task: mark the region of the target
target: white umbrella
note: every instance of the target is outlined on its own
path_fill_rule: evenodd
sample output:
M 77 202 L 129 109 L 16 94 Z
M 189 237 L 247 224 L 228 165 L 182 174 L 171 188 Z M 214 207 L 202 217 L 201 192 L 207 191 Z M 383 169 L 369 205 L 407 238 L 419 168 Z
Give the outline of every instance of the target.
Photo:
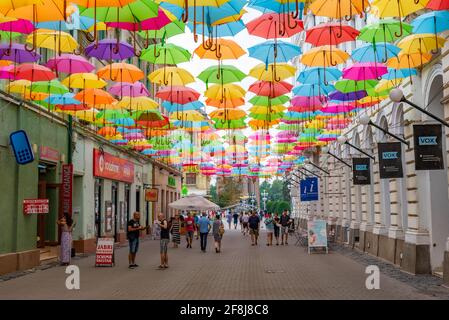
M 192 194 L 181 198 L 169 204 L 169 207 L 174 209 L 181 210 L 213 210 L 221 208 L 216 204 L 199 195 Z

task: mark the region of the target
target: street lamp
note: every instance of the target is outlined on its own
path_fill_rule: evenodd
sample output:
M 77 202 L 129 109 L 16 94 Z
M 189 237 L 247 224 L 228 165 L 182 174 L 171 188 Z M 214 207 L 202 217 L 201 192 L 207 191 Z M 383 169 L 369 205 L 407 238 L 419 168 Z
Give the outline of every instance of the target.
M 364 114 L 359 117 L 359 123 L 363 125 L 370 125 L 378 129 L 384 133 L 392 137 L 406 145 L 409 146 L 409 141 L 404 140 L 406 139 L 401 138 L 398 136 L 383 128 L 372 122 L 368 114 Z
M 267 195 L 268 197 L 268 193 L 265 191 L 263 191 L 261 195 L 262 195 L 263 198 L 262 198 L 264 206 L 264 211 L 266 211 L 266 201 L 268 200 Z
M 418 106 L 405 98 L 403 93 L 401 89 L 397 88 L 390 90 L 389 96 L 392 101 L 397 103 L 402 102 L 404 102 L 435 120 L 444 125 L 449 128 L 449 123 L 448 123 L 442 119 L 436 116 L 424 109 Z
M 347 141 L 347 137 L 343 135 L 342 135 L 337 138 L 338 143 L 342 145 L 345 144 L 346 144 L 360 152 L 367 156 L 373 160 L 375 160 L 375 158 L 371 155 L 367 153 L 358 147 L 352 144 Z
M 350 165 L 346 162 L 332 153 L 330 152 L 328 147 L 324 147 L 320 150 L 325 154 L 327 154 L 331 156 L 337 160 L 350 168 L 352 168 L 351 165 Z

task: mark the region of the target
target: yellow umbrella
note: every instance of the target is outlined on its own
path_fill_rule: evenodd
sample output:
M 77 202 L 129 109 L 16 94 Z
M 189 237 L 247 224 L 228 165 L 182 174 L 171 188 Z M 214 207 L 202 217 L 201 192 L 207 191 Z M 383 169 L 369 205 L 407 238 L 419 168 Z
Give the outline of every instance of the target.
M 357 104 L 361 105 L 366 104 L 377 104 L 386 99 L 389 96 L 375 97 L 367 96 L 361 99 L 357 100 Z
M 233 99 L 241 98 L 245 97 L 246 91 L 240 86 L 239 85 L 230 83 L 231 84 L 223 84 L 225 85 L 216 84 L 211 86 L 205 91 L 204 96 L 208 98 L 216 100 Z
M 230 0 L 188 0 L 188 6 L 190 7 L 195 6 L 199 7 L 200 6 L 211 6 L 218 7 L 225 3 L 229 1 Z M 173 4 L 179 6 L 183 8 L 185 7 L 185 0 L 157 0 L 154 2 L 158 3 L 165 2 Z
M 259 80 L 268 81 L 275 81 L 279 82 L 280 81 L 294 76 L 296 69 L 295 67 L 285 63 L 281 63 L 277 64 L 273 63 L 274 64 L 269 64 L 267 69 L 265 64 L 260 64 L 254 67 L 250 70 L 249 75 Z
M 380 80 L 378 84 L 375 86 L 374 91 L 377 93 L 379 93 L 389 89 L 394 88 L 399 86 L 403 79 L 399 78 L 391 80 L 384 79 Z
M 36 47 L 44 48 L 52 50 L 57 51 L 60 56 L 60 52 L 72 52 L 76 50 L 78 46 L 77 42 L 70 34 L 65 32 L 52 30 L 42 29 L 37 29 L 31 34 L 27 36 L 26 42 L 31 44 L 35 43 Z
M 246 112 L 242 110 L 238 109 L 219 109 L 214 111 L 209 114 L 210 118 L 215 118 L 223 120 L 235 120 L 240 119 L 246 116 Z
M 9 22 L 17 20 L 16 18 L 8 17 L 1 13 L 0 14 L 0 23 Z
M 445 39 L 441 37 L 434 34 L 413 34 L 403 38 L 403 39 L 399 41 L 397 45 L 401 50 L 401 52 L 410 54 L 411 53 L 437 53 L 438 49 L 443 47 L 446 41 Z
M 23 79 L 19 80 L 17 80 L 9 83 L 6 87 L 7 92 L 12 93 L 16 93 L 24 95 L 31 85 L 31 81 Z
M 15 9 L 26 6 L 37 5 L 42 4 L 42 1 L 40 0 L 0 0 L 0 8 L 3 9 L 15 10 Z
M 106 31 L 107 29 L 107 25 L 103 22 L 99 22 L 95 24 L 94 24 L 91 26 L 86 30 L 84 31 L 93 32 L 96 27 L 97 32 L 98 31 Z
M 71 88 L 77 88 L 81 89 L 92 88 L 100 89 L 106 86 L 107 82 L 100 78 L 96 74 L 90 73 L 76 73 L 70 75 L 61 82 L 64 85 Z
M 151 98 L 143 96 L 137 97 L 133 97 L 125 96 L 117 103 L 116 108 L 118 108 L 125 109 L 133 111 L 140 111 L 157 110 L 159 106 L 159 104 Z
M 339 64 L 343 63 L 349 58 L 349 54 L 341 50 L 334 46 L 325 45 L 323 46 L 315 47 L 303 54 L 301 58 L 301 63 L 308 66 L 317 66 L 328 67 L 335 66 Z
M 228 147 L 227 147 L 225 151 L 228 153 L 245 153 L 247 151 L 245 147 L 242 145 L 233 144 Z
M 314 15 L 319 16 L 332 17 L 330 18 L 342 19 L 346 16 L 352 17 L 354 15 L 359 15 L 364 13 L 365 9 L 369 7 L 369 2 L 366 0 L 315 0 L 309 5 L 309 9 L 311 10 Z
M 249 111 L 255 114 L 265 114 L 270 112 L 269 110 L 271 109 L 271 113 L 277 113 L 282 112 L 287 109 L 286 108 L 286 107 L 282 105 L 275 105 L 270 107 L 268 106 L 259 106 L 255 105 L 249 109 Z
M 184 69 L 170 66 L 171 67 L 166 67 L 153 71 L 147 78 L 152 82 L 161 85 L 165 85 L 184 86 L 187 84 L 195 82 L 193 75 L 188 71 Z
M 397 57 L 393 57 L 388 60 L 386 64 L 388 67 L 396 69 L 404 69 L 408 68 L 409 69 L 419 67 L 428 62 L 432 59 L 432 55 L 427 53 L 399 53 Z
M 89 122 L 94 123 L 97 121 L 96 117 L 99 112 L 93 109 L 91 109 L 89 110 L 69 111 L 57 110 L 58 112 L 62 112 L 73 116 L 81 120 Z M 105 121 L 101 120 L 101 124 L 104 124 L 104 122 Z
M 254 130 L 264 129 L 268 129 L 280 123 L 280 120 L 278 119 L 270 121 L 253 119 L 248 122 L 248 125 Z
M 40 0 L 36 1 L 30 0 L 28 5 L 18 7 L 16 3 L 25 3 L 27 0 L 10 0 L 14 2 L 16 8 L 0 7 L 0 12 L 6 16 L 21 19 L 25 19 L 35 23 L 53 21 L 65 21 L 67 16 L 69 16 L 77 11 L 76 7 L 72 5 L 67 5 L 68 1 L 67 2 L 59 0 Z
M 186 111 L 180 111 L 174 112 L 170 115 L 170 119 L 173 120 L 192 121 L 202 121 L 204 120 L 204 116 L 199 113 L 198 111 L 194 110 L 188 110 Z

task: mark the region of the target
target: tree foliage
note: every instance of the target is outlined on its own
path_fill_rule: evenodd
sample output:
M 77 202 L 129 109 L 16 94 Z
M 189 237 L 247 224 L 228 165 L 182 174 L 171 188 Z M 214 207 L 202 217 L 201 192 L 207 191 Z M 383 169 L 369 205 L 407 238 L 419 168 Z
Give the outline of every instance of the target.
M 261 203 L 263 203 L 262 197 L 263 199 L 262 193 L 265 191 L 267 195 L 266 209 L 268 212 L 281 214 L 285 210 L 290 210 L 290 202 L 291 200 L 290 195 L 290 191 L 287 186 L 289 184 L 285 181 L 276 179 L 270 183 L 266 180 L 262 182 L 260 186 L 261 198 Z

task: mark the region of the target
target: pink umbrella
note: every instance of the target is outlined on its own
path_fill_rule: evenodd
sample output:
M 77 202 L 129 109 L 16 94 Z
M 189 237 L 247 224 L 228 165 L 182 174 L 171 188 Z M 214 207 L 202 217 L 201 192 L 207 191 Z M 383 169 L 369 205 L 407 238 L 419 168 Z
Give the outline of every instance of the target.
M 35 29 L 34 25 L 29 21 L 24 19 L 19 19 L 17 20 L 0 23 L 0 29 L 1 31 L 14 32 L 25 34 L 29 34 L 33 32 Z
M 112 28 L 124 29 L 129 31 L 152 30 L 159 30 L 166 25 L 172 22 L 160 7 L 158 10 L 158 16 L 154 17 L 144 20 L 139 23 L 123 22 L 107 22 L 105 26 Z
M 87 59 L 82 56 L 77 55 L 73 54 L 60 54 L 62 55 L 49 59 L 45 66 L 57 72 L 61 72 L 70 74 L 75 73 L 88 73 L 94 70 L 95 66 L 88 61 Z
M 110 93 L 114 95 L 123 97 L 124 96 L 136 97 L 145 96 L 149 96 L 149 92 L 148 90 L 143 83 L 139 82 L 131 83 L 120 83 L 122 82 L 114 84 L 109 90 L 109 94 Z
M 1 67 L 0 70 L 0 79 L 15 80 L 15 72 L 14 70 L 15 66 L 13 65 L 8 65 L 10 66 Z
M 311 97 L 305 96 L 296 96 L 291 99 L 290 104 L 293 106 L 299 106 L 303 107 L 312 106 L 320 106 L 326 101 L 326 97 L 324 96 L 309 96 Z
M 370 62 L 363 62 L 359 63 L 356 63 L 350 66 L 343 69 L 343 73 L 342 78 L 347 79 L 358 81 L 377 79 L 380 80 L 383 75 L 388 73 L 387 67 L 383 64 Z
M 129 133 L 124 135 L 124 138 L 128 140 L 140 140 L 145 139 L 145 136 L 141 133 Z
M 355 109 L 355 106 L 352 104 L 342 105 L 344 104 L 338 104 L 328 103 L 319 111 L 322 111 L 324 113 L 344 113 L 349 112 Z

